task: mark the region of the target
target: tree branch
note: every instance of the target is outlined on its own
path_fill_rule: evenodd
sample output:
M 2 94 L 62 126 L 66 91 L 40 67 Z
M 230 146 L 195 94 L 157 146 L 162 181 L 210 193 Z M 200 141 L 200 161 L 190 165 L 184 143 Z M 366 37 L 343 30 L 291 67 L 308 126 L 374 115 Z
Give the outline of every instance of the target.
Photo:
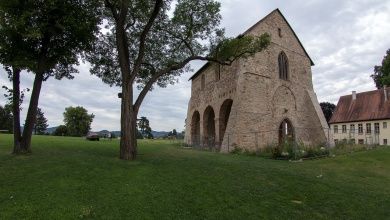
M 178 63 L 164 69 L 160 71 L 155 73 L 149 80 L 144 87 L 138 96 L 136 102 L 135 102 L 133 107 L 135 112 L 138 113 L 140 107 L 146 95 L 150 90 L 155 82 L 162 76 L 172 71 L 178 70 L 183 68 L 190 62 L 194 60 L 200 60 L 213 62 L 218 63 L 222 65 L 231 65 L 232 61 L 224 62 L 226 61 L 221 61 L 211 57 L 195 56 L 191 56 Z
M 156 0 L 153 11 L 149 19 L 140 36 L 140 40 L 138 54 L 137 58 L 135 62 L 130 81 L 132 82 L 135 78 L 136 77 L 136 73 L 138 73 L 144 58 L 145 50 L 146 37 L 149 32 L 163 5 L 163 1 L 161 0 Z
M 105 7 L 110 9 L 111 12 L 116 22 L 117 20 L 117 23 L 119 19 L 118 14 L 116 10 L 114 5 L 108 0 L 103 1 L 105 2 Z

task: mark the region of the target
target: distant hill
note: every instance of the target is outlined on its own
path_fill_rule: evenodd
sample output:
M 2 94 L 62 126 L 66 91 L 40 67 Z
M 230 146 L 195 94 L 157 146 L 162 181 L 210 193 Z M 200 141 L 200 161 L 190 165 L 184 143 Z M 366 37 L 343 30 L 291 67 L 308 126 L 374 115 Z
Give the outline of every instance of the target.
M 54 131 L 59 127 L 57 126 L 53 127 L 51 127 L 46 129 L 45 133 L 49 133 L 50 134 L 54 133 Z
M 169 132 L 163 131 L 153 131 L 151 132 L 154 138 L 162 137 L 167 135 Z

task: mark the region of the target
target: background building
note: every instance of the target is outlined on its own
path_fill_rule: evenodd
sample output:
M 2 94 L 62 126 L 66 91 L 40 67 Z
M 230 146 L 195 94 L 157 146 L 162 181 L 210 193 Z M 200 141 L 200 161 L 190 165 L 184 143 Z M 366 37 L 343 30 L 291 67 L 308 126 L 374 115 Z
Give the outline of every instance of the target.
M 332 135 L 335 143 L 346 142 L 360 144 L 374 144 L 387 145 L 390 140 L 390 120 L 390 103 L 388 99 L 389 95 L 388 87 L 377 90 L 360 93 L 352 92 L 352 94 L 340 97 L 340 98 L 334 113 L 330 121 Z

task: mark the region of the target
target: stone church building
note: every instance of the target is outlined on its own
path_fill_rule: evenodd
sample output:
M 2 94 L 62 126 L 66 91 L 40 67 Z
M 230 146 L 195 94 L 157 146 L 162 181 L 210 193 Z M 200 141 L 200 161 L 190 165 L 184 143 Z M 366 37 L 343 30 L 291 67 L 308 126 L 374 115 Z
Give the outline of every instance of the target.
M 314 64 L 295 33 L 279 9 L 276 9 L 242 34 L 259 36 L 266 32 L 271 34 L 271 43 L 267 49 L 249 58 L 236 61 L 230 66 L 223 66 L 213 63 L 207 63 L 190 78 L 192 82 L 191 91 L 191 98 L 189 102 L 186 124 L 185 140 L 187 144 L 195 146 L 215 146 L 223 152 L 231 151 L 235 146 L 249 150 L 254 150 L 270 144 L 279 144 L 288 139 L 298 141 L 307 145 L 313 145 L 323 143 L 327 141 L 328 126 L 313 90 L 311 66 Z

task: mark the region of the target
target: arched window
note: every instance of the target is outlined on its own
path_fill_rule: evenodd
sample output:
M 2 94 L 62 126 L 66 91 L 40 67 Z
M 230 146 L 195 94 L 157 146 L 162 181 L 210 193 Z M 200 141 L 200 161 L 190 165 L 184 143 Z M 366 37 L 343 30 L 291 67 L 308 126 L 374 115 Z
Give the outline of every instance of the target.
M 279 78 L 284 80 L 288 80 L 289 76 L 288 71 L 288 60 L 286 54 L 282 51 L 279 55 L 278 59 L 279 69 Z

